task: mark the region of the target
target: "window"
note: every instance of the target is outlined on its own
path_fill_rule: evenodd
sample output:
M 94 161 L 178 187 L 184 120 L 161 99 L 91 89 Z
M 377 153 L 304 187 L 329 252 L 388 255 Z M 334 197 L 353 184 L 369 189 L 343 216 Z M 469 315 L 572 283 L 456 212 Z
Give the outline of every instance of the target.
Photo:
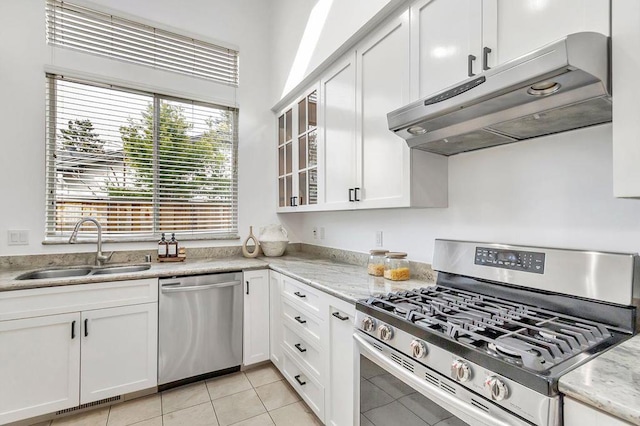
M 46 16 L 47 20 L 47 40 L 49 44 L 156 68 L 211 80 L 236 87 L 238 86 L 238 52 L 234 50 L 184 36 L 66 2 L 58 0 L 47 0 Z
M 115 239 L 147 239 L 163 232 L 175 232 L 181 235 L 212 234 L 219 237 L 235 236 L 237 232 L 237 110 L 230 108 L 71 79 L 53 75 L 47 75 L 47 183 L 46 234 L 48 238 L 69 236 L 77 219 L 86 216 L 95 216 L 102 224 L 105 235 Z

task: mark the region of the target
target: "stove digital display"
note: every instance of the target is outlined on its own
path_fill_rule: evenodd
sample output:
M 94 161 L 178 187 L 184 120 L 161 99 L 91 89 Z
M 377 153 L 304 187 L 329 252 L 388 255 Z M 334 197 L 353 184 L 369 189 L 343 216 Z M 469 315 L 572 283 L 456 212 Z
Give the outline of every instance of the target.
M 483 247 L 476 247 L 474 264 L 478 265 L 508 269 L 540 274 L 544 274 L 545 258 L 545 254 L 537 252 L 507 250 Z

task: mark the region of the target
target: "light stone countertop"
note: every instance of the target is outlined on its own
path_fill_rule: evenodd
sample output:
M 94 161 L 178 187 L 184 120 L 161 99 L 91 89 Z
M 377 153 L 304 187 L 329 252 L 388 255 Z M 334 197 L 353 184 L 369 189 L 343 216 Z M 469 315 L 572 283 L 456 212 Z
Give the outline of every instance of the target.
M 565 375 L 560 378 L 559 385 L 559 391 L 570 397 L 597 408 L 614 416 L 640 426 L 640 367 L 638 360 L 640 353 L 640 335 L 637 335 Z
M 348 264 L 303 253 L 297 253 L 277 258 L 260 258 L 252 259 L 235 256 L 226 258 L 206 259 L 189 259 L 183 262 L 151 263 L 151 268 L 145 271 L 105 275 L 93 275 L 50 279 L 16 280 L 17 276 L 27 271 L 23 269 L 0 270 L 0 292 L 5 291 L 113 281 L 182 275 L 189 275 L 270 268 L 285 275 L 303 282 L 313 287 L 351 303 L 355 303 L 357 299 L 366 298 L 370 295 L 405 290 L 435 284 L 432 282 L 412 279 L 407 281 L 395 282 L 368 275 L 365 266 Z

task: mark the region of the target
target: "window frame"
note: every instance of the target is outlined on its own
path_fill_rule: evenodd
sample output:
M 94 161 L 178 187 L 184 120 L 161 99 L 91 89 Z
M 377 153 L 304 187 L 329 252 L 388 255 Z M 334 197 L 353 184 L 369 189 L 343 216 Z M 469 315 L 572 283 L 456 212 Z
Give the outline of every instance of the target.
M 197 106 L 211 107 L 231 113 L 232 137 L 231 165 L 232 173 L 230 193 L 232 197 L 230 208 L 232 213 L 230 219 L 230 227 L 224 232 L 188 230 L 176 230 L 176 236 L 181 240 L 224 240 L 239 239 L 238 222 L 238 207 L 239 201 L 238 186 L 238 147 L 239 143 L 238 130 L 239 108 L 183 97 L 144 90 L 83 78 L 79 78 L 53 73 L 45 73 L 48 103 L 45 113 L 46 128 L 45 145 L 45 180 L 46 201 L 45 212 L 45 238 L 42 244 L 57 244 L 68 243 L 69 236 L 65 230 L 57 231 L 55 222 L 56 208 L 52 206 L 56 200 L 56 160 L 52 157 L 58 149 L 58 134 L 56 102 L 57 98 L 57 80 L 64 80 L 89 86 L 116 90 L 151 97 L 153 104 L 153 121 L 154 125 L 153 140 L 153 171 L 154 181 L 151 204 L 153 213 L 151 221 L 153 229 L 152 233 L 103 234 L 103 242 L 136 242 L 157 241 L 162 232 L 173 232 L 173 230 L 160 228 L 160 200 L 157 185 L 160 168 L 158 163 L 159 155 L 159 137 L 156 129 L 159 121 L 160 111 L 158 107 L 163 100 L 188 103 Z M 78 242 L 94 242 L 98 234 L 92 229 L 84 230 L 79 235 Z

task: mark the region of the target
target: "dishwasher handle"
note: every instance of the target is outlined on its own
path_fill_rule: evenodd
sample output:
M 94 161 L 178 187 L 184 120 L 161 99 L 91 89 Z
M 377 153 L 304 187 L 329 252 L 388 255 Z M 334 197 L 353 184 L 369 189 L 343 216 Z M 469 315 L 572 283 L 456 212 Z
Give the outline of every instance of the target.
M 164 285 L 160 288 L 162 293 L 171 293 L 184 292 L 205 290 L 216 289 L 234 286 L 241 285 L 241 281 L 232 281 L 226 282 L 213 284 L 192 286 L 180 287 L 176 287 L 175 284 L 171 285 Z

